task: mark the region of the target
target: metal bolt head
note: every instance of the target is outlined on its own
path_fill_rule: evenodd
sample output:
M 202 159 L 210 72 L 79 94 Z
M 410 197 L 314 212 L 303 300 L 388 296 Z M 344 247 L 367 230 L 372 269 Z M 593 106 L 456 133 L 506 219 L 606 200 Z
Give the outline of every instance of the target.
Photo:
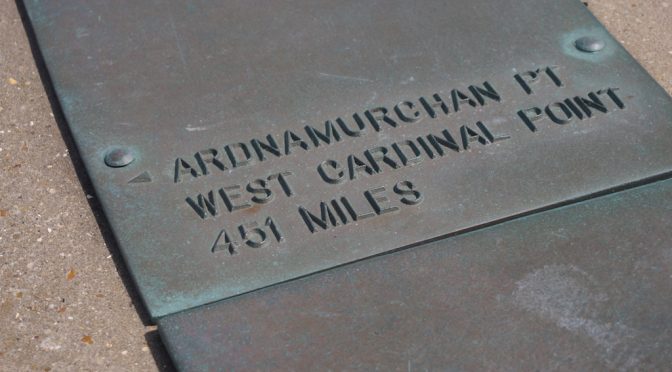
M 124 148 L 115 148 L 108 151 L 104 158 L 105 164 L 111 167 L 115 168 L 127 166 L 135 160 L 134 156 L 128 149 Z
M 579 50 L 588 53 L 592 53 L 600 51 L 605 48 L 605 43 L 600 39 L 595 37 L 589 36 L 585 36 L 580 38 L 575 41 L 575 47 Z

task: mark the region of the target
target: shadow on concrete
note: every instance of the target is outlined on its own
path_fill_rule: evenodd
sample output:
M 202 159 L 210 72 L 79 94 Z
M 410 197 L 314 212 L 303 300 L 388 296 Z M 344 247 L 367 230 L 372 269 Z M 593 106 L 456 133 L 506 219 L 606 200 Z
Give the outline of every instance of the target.
M 145 333 L 146 342 L 151 352 L 155 362 L 159 370 L 163 372 L 172 372 L 176 371 L 176 370 L 165 347 L 160 338 L 159 332 L 156 330 Z
M 85 194 L 95 196 L 87 200 L 103 237 L 107 248 L 112 257 L 119 275 L 144 326 L 153 324 L 137 290 L 126 267 L 108 221 L 104 214 L 81 158 L 55 92 L 50 76 L 41 52 L 38 46 L 37 40 L 25 7 L 22 0 L 16 0 L 16 5 L 20 15 L 23 26 L 28 38 L 31 51 L 36 64 L 39 75 L 60 133 L 70 153 L 76 174 Z M 159 369 L 163 371 L 175 371 L 167 352 L 160 339 L 157 330 L 146 333 L 145 338 Z

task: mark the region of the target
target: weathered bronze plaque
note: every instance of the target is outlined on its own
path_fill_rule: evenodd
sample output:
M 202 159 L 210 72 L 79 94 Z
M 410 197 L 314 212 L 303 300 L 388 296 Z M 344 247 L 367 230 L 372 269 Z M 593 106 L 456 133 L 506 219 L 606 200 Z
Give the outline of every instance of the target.
M 667 370 L 672 363 L 669 347 L 672 343 L 672 215 L 672 181 L 667 181 L 501 224 L 494 227 L 342 267 L 307 278 L 160 319 L 158 329 L 180 370 L 397 370 Z
M 672 105 L 667 95 L 588 12 L 580 1 L 535 0 L 403 1 L 114 1 L 25 1 L 28 13 L 65 115 L 124 256 L 152 317 L 161 316 L 386 252 L 412 246 L 669 173 L 672 169 Z

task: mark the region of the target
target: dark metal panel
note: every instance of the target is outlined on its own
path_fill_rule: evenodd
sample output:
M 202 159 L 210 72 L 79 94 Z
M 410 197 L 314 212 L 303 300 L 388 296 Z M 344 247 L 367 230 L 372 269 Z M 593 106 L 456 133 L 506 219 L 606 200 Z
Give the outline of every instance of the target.
M 29 0 L 26 7 L 67 120 L 131 272 L 154 318 L 379 254 L 668 173 L 672 165 L 671 100 L 578 1 L 535 0 L 405 1 L 43 1 Z M 309 128 L 324 132 L 327 120 L 341 136 L 327 144 Z M 320 202 L 325 202 L 326 231 L 320 227 Z M 270 137 L 279 144 L 277 150 L 259 145 Z M 353 115 L 360 117 L 364 131 L 359 133 Z M 446 106 L 432 105 L 438 93 Z M 410 183 L 423 195 L 407 193 Z M 301 207 L 318 217 L 301 216 Z M 605 105 L 590 105 L 576 96 Z M 445 138 L 447 129 L 455 144 Z
M 665 181 L 539 214 L 412 249 L 374 258 L 160 319 L 159 330 L 177 366 L 184 371 L 252 369 L 324 370 L 666 370 L 672 363 L 669 347 L 672 343 L 672 261 L 672 181 Z

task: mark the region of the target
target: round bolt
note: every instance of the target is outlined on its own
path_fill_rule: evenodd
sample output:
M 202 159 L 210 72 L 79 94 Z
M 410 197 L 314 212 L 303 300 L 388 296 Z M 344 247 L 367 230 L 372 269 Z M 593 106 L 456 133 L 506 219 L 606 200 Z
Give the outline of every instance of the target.
M 585 36 L 580 38 L 575 41 L 575 45 L 578 50 L 588 53 L 592 53 L 600 51 L 604 49 L 605 45 L 604 41 L 595 37 Z
M 135 160 L 134 156 L 128 149 L 122 148 L 115 148 L 107 152 L 104 159 L 105 163 L 110 167 L 114 167 L 115 168 L 127 166 Z

